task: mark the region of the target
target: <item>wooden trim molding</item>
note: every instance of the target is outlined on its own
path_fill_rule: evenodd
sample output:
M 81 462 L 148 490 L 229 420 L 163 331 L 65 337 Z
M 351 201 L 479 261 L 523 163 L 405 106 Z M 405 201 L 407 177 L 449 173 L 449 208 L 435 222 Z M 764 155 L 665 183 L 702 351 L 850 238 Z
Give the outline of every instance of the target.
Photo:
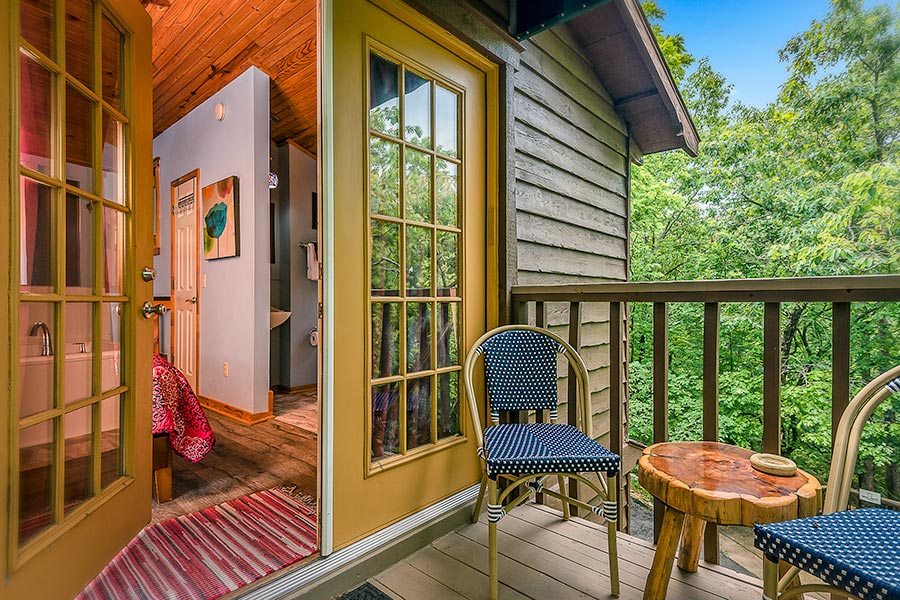
M 289 386 L 277 385 L 272 386 L 272 391 L 281 394 L 291 394 L 305 392 L 315 392 L 318 387 L 316 383 L 297 386 L 290 387 Z
M 272 395 L 270 391 L 268 410 L 262 413 L 254 413 L 229 405 L 217 400 L 197 394 L 197 398 L 202 407 L 211 411 L 229 418 L 240 423 L 247 425 L 253 425 L 273 418 Z

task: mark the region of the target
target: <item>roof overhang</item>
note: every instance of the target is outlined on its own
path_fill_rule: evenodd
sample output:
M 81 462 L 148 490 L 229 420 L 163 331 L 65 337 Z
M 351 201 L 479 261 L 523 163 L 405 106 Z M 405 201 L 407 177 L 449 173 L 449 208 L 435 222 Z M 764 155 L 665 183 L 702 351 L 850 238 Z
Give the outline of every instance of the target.
M 540 3 L 521 0 L 512 0 L 510 7 L 515 20 L 517 38 L 524 39 L 552 26 L 565 23 L 590 62 L 600 81 L 612 98 L 616 111 L 628 125 L 633 140 L 644 154 L 674 149 L 682 149 L 693 157 L 698 153 L 699 137 L 686 106 L 660 49 L 655 36 L 637 0 L 606 0 L 590 2 L 574 2 L 570 0 L 546 0 Z

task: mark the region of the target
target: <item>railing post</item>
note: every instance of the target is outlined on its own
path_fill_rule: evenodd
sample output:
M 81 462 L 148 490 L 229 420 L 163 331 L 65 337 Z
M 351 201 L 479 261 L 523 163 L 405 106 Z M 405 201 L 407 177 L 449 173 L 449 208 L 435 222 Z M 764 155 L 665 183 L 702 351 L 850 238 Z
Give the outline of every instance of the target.
M 849 403 L 850 397 L 850 326 L 851 316 L 850 303 L 841 302 L 832 304 L 832 445 L 842 416 Z
M 663 302 L 654 302 L 653 307 L 653 444 L 668 441 L 668 316 L 667 304 Z M 654 497 L 654 544 L 658 541 L 665 509 L 665 504 Z
M 580 302 L 570 302 L 569 309 L 569 323 L 568 342 L 579 354 L 581 350 L 582 316 L 582 307 Z M 567 376 L 568 390 L 567 423 L 578 428 L 578 416 L 579 412 L 577 403 L 578 389 L 578 381 L 573 367 L 569 364 Z M 569 496 L 578 500 L 578 482 L 573 479 L 569 479 Z M 578 509 L 573 504 L 570 508 L 571 516 L 578 516 Z M 590 392 L 587 398 L 582 398 L 583 402 L 591 403 Z M 582 427 L 587 426 L 583 423 Z
M 610 378 L 610 416 L 609 420 L 610 432 L 610 450 L 622 457 L 623 453 L 623 440 L 622 383 L 622 365 L 623 361 L 622 350 L 622 342 L 623 304 L 619 302 L 610 302 L 609 308 Z M 619 507 L 619 514 L 623 516 L 623 493 L 616 496 Z M 618 529 L 622 531 L 626 529 L 626 519 L 619 518 Z M 619 481 L 620 490 L 624 488 L 624 481 L 628 474 L 622 472 Z
M 703 355 L 703 437 L 704 441 L 718 441 L 718 430 L 719 426 L 718 411 L 718 401 L 719 357 L 720 308 L 717 302 L 706 302 L 704 306 Z M 706 527 L 704 537 L 704 558 L 706 562 L 719 564 L 719 543 L 717 527 L 710 522 Z
M 536 315 L 535 322 L 535 327 L 549 329 L 548 324 L 548 314 L 546 302 L 541 301 L 537 301 L 535 304 L 535 311 Z M 545 411 L 542 409 L 535 409 L 535 423 L 545 423 Z M 535 496 L 535 502 L 539 504 L 543 504 L 543 494 L 539 492 Z
M 764 310 L 764 351 L 763 415 L 763 452 L 774 454 L 780 454 L 781 423 L 780 410 L 781 362 L 781 303 L 766 303 Z

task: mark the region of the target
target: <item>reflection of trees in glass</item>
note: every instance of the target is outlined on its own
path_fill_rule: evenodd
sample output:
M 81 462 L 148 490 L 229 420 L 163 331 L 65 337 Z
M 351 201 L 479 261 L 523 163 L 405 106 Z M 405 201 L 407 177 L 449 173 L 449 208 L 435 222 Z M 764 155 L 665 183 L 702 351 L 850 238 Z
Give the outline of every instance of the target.
M 398 144 L 372 136 L 370 143 L 369 165 L 370 171 L 370 210 L 372 214 L 378 214 L 390 216 L 399 216 L 399 169 L 400 153 Z
M 371 287 L 373 295 L 399 295 L 400 280 L 399 273 L 400 269 L 399 256 L 399 225 L 395 223 L 373 219 L 371 225 L 372 230 L 371 269 Z
M 431 229 L 417 226 L 407 226 L 406 243 L 407 295 L 416 296 L 424 296 L 431 295 L 432 277 L 432 242 Z
M 400 320 L 399 309 L 400 303 L 373 303 L 372 308 L 372 375 L 374 379 L 399 374 L 399 344 Z
M 431 438 L 432 376 L 423 378 L 410 380 L 407 385 L 407 448 L 411 449 L 432 442 Z
M 405 170 L 405 185 L 404 189 L 405 209 L 405 218 L 416 221 L 432 223 L 431 196 L 431 164 L 432 160 L 431 155 L 407 148 L 404 156 Z
M 438 403 L 438 437 L 442 438 L 452 436 L 460 433 L 459 414 L 459 371 L 441 374 L 439 378 Z
M 453 161 L 457 155 L 457 94 L 444 90 L 440 101 L 443 117 L 434 113 L 434 83 L 406 72 L 404 89 L 399 89 L 400 67 L 391 61 L 374 56 L 369 121 L 371 131 L 405 139 L 400 143 L 371 134 L 369 159 L 371 278 L 372 296 L 394 296 L 411 299 L 431 296 L 458 297 L 459 269 L 458 253 L 462 234 L 437 228 L 459 228 L 459 164 Z M 372 378 L 399 375 L 405 360 L 405 375 L 437 368 L 458 367 L 460 358 L 460 302 L 432 302 L 372 303 Z M 431 437 L 432 411 L 436 409 L 438 439 L 460 433 L 460 404 L 459 371 L 454 371 L 397 383 L 372 386 L 372 457 L 377 459 L 400 451 L 400 435 L 405 433 L 407 449 L 435 442 Z M 406 410 L 407 427 L 405 432 L 399 428 L 399 416 Z M 436 141 L 430 129 L 432 115 L 438 120 Z M 400 115 L 398 95 L 405 92 L 404 114 Z M 400 335 L 405 335 L 406 356 L 400 356 Z M 405 404 L 401 401 L 401 385 L 406 386 Z M 398 218 L 411 224 L 391 221 L 382 217 Z M 431 148 L 437 142 L 436 152 L 421 150 Z

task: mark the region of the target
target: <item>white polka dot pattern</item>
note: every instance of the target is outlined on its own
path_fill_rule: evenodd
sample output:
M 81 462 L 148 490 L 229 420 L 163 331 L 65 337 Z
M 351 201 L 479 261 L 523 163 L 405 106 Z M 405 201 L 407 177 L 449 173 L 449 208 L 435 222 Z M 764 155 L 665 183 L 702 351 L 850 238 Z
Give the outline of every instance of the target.
M 484 354 L 486 379 L 491 415 L 503 410 L 557 409 L 557 355 L 565 349 L 553 339 L 539 332 L 527 330 L 507 330 L 494 335 L 484 342 L 479 350 Z
M 766 525 L 755 525 L 755 545 L 771 560 L 783 560 L 818 577 L 830 585 L 848 592 L 865 600 L 900 600 L 900 512 L 876 508 L 866 508 Z
M 620 458 L 573 426 L 564 424 L 536 423 L 532 424 L 502 424 L 489 427 L 484 432 L 484 453 L 486 457 L 488 476 L 495 479 L 499 474 L 518 475 L 545 473 L 571 473 L 604 472 L 612 475 L 618 472 L 620 467 Z

